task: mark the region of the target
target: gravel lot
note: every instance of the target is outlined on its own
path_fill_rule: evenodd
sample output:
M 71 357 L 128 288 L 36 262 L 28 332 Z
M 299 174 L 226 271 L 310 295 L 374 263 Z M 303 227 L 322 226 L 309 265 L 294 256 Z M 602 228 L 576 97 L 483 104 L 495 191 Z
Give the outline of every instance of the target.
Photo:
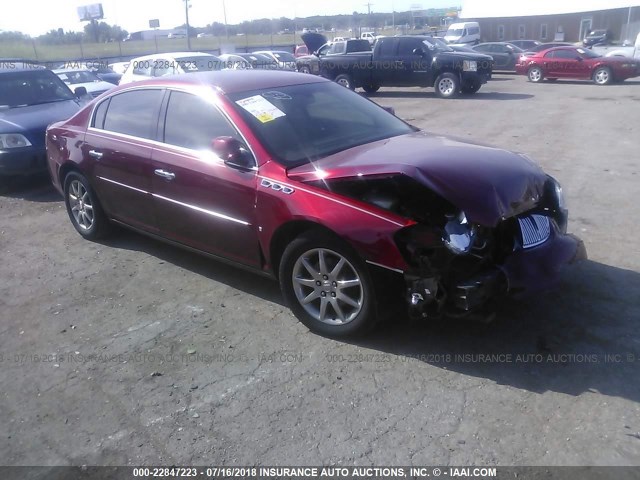
M 493 325 L 455 322 L 414 323 L 399 317 L 358 342 L 334 341 L 309 333 L 284 306 L 276 283 L 123 230 L 103 243 L 86 242 L 73 230 L 58 194 L 42 179 L 13 183 L 0 195 L 0 425 L 0 460 L 7 465 L 245 464 L 432 465 L 640 465 L 640 249 L 636 240 L 640 237 L 640 80 L 602 88 L 582 81 L 535 85 L 520 77 L 499 74 L 475 96 L 453 100 L 438 100 L 431 89 L 384 89 L 372 98 L 383 105 L 393 106 L 398 116 L 424 129 L 526 152 L 562 183 L 569 199 L 570 230 L 584 239 L 590 259 L 566 272 L 559 291 L 508 306 Z

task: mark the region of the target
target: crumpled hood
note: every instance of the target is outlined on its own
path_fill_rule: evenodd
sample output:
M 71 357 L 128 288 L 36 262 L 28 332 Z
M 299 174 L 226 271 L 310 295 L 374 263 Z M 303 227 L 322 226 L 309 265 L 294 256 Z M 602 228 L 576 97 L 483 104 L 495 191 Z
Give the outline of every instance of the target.
M 0 133 L 20 133 L 26 136 L 33 145 L 44 145 L 45 137 L 45 131 L 48 125 L 61 120 L 65 120 L 73 115 L 81 109 L 79 105 L 74 99 L 69 100 L 14 108 L 4 110 L 0 110 Z
M 524 156 L 498 148 L 469 143 L 447 137 L 421 132 L 416 132 L 356 147 L 289 170 L 289 178 L 304 182 L 328 181 L 334 179 L 358 177 L 372 175 L 403 174 L 413 178 L 465 212 L 468 219 L 477 224 L 493 227 L 502 219 L 516 215 L 532 208 L 542 196 L 547 177 L 540 167 Z

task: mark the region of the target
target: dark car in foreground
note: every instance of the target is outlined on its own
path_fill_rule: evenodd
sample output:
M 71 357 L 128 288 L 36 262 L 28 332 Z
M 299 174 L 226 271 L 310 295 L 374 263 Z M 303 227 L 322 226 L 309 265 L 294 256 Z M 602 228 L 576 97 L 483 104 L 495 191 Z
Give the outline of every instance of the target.
M 523 52 L 522 49 L 512 44 L 505 42 L 485 42 L 472 47 L 474 51 L 489 55 L 494 59 L 494 70 L 501 71 L 515 72 L 515 66 Z
M 79 101 L 65 84 L 51 71 L 35 65 L 18 62 L 1 62 L 0 67 L 0 177 L 31 174 L 46 172 L 45 131 L 48 125 L 54 122 L 68 118 L 79 110 Z
M 566 233 L 568 217 L 560 184 L 524 155 L 419 131 L 366 98 L 318 76 L 281 72 L 231 70 L 152 80 L 115 88 L 68 120 L 51 126 L 47 133 L 48 161 L 53 184 L 63 194 L 71 223 L 84 238 L 95 239 L 105 234 L 112 222 L 278 279 L 283 296 L 296 316 L 312 330 L 337 337 L 363 331 L 374 324 L 384 309 L 404 297 L 411 314 L 420 317 L 487 315 L 495 301 L 509 294 L 522 294 L 553 287 L 561 267 L 585 256 L 582 241 Z
M 553 81 L 560 79 L 579 79 L 590 80 L 599 85 L 606 85 L 618 81 L 623 81 L 630 78 L 640 76 L 640 61 L 623 57 L 604 57 L 597 54 L 588 49 L 572 47 L 556 47 L 536 54 L 530 57 L 522 57 L 516 67 L 517 74 L 527 75 L 529 81 L 537 83 L 547 79 Z

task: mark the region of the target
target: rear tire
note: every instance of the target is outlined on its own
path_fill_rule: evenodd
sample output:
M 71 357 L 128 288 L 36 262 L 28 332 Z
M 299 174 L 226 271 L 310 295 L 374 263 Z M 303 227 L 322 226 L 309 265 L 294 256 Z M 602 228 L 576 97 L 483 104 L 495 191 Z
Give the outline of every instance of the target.
M 355 89 L 353 82 L 350 76 L 346 74 L 340 74 L 342 75 L 338 75 L 335 79 L 335 82 L 351 90 Z
M 539 67 L 533 67 L 528 70 L 527 77 L 528 75 L 528 80 L 533 83 L 539 83 L 543 81 L 544 79 L 544 75 L 542 69 Z
M 101 206 L 97 196 L 86 178 L 78 172 L 72 171 L 65 177 L 64 184 L 64 189 L 65 205 L 71 222 L 78 233 L 86 239 L 91 240 L 95 240 L 103 237 L 110 231 L 110 223 Z
M 376 85 L 367 85 L 369 86 L 364 86 L 362 87 L 365 92 L 370 93 L 376 93 L 380 88 L 380 86 Z
M 283 297 L 296 317 L 311 330 L 320 334 L 333 337 L 343 337 L 365 333 L 376 323 L 376 314 L 375 291 L 368 268 L 363 260 L 344 241 L 321 230 L 313 230 L 303 234 L 291 242 L 284 251 L 279 268 L 279 280 Z
M 449 72 L 445 72 L 438 76 L 435 82 L 434 86 L 437 97 L 438 96 L 441 98 L 453 98 L 457 96 L 460 90 L 460 81 L 457 75 Z
M 309 66 L 305 65 L 304 65 L 300 67 L 298 71 L 301 73 L 309 74 L 311 73 L 310 70 Z

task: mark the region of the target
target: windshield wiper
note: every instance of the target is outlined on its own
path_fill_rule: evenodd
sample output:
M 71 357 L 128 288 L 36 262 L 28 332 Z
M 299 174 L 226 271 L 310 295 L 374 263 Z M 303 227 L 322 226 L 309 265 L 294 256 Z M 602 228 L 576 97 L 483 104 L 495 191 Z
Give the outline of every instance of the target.
M 72 97 L 70 98 L 61 98 L 50 100 L 43 101 L 30 104 L 29 105 L 29 106 L 40 105 L 44 104 L 55 103 L 63 101 L 73 100 L 74 98 Z

